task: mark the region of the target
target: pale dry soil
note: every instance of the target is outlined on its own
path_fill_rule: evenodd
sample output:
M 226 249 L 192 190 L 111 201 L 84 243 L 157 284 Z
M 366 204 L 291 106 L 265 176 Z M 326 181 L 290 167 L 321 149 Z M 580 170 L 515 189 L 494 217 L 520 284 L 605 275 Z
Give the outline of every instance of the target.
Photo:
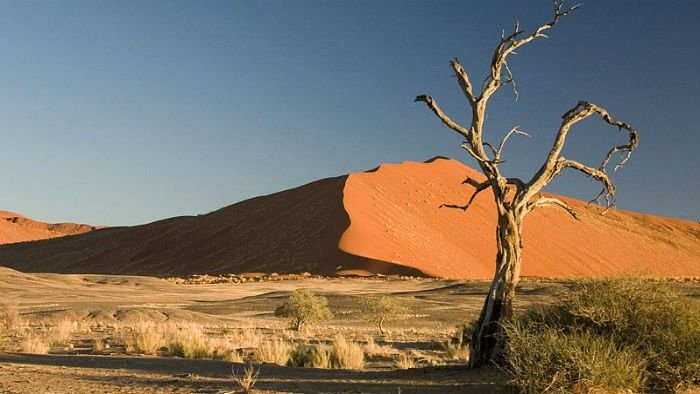
M 370 335 L 382 344 L 423 356 L 413 369 L 401 370 L 382 359 L 370 360 L 362 371 L 285 367 L 262 363 L 254 390 L 265 393 L 449 393 L 453 392 L 486 393 L 511 392 L 507 374 L 494 368 L 466 370 L 462 361 L 445 361 L 435 356 L 454 331 L 455 324 L 476 318 L 489 283 L 451 280 L 403 279 L 318 278 L 230 284 L 176 284 L 160 279 L 146 277 L 89 275 L 25 274 L 0 267 L 0 292 L 3 302 L 13 302 L 26 329 L 40 331 L 62 319 L 71 319 L 91 328 L 87 332 L 75 331 L 68 346 L 52 347 L 47 354 L 28 354 L 19 352 L 22 336 L 7 334 L 0 355 L 0 393 L 217 393 L 236 392 L 237 386 L 231 381 L 232 370 L 241 374 L 246 364 L 219 360 L 192 360 L 166 356 L 131 356 L 115 342 L 111 348 L 96 350 L 91 346 L 98 336 L 108 343 L 112 340 L 113 326 L 147 319 L 159 322 L 195 322 L 220 331 L 225 336 L 228 329 L 255 328 L 261 332 L 285 331 L 286 322 L 274 316 L 274 311 L 295 288 L 308 288 L 327 297 L 336 315 L 331 321 L 313 326 L 307 335 L 320 341 L 330 339 L 336 332 L 357 340 Z M 397 298 L 413 312 L 406 321 L 387 324 L 388 334 L 379 335 L 377 328 L 364 322 L 357 309 L 359 295 L 386 294 Z M 520 287 L 516 308 L 551 302 L 566 286 L 560 282 L 525 280 Z

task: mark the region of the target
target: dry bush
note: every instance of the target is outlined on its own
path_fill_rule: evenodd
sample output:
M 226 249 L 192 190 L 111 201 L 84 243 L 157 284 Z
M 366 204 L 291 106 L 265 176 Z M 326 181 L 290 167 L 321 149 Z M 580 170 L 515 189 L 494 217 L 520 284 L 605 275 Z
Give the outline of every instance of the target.
M 257 349 L 257 355 L 261 362 L 267 363 L 271 363 L 284 366 L 289 359 L 289 355 L 293 347 L 292 344 L 280 338 L 273 338 L 261 342 Z
M 237 329 L 224 334 L 236 347 L 241 348 L 257 348 L 261 341 L 261 334 L 254 328 L 240 328 L 242 329 Z
M 257 380 L 259 373 L 259 368 L 256 369 L 252 364 L 249 364 L 244 370 L 242 375 L 239 377 L 234 369 L 232 367 L 232 378 L 234 382 L 244 393 L 250 393 Z
M 331 348 L 331 361 L 333 368 L 346 369 L 354 369 L 359 370 L 364 368 L 364 353 L 363 346 L 356 342 L 349 341 L 341 334 L 337 334 L 334 338 Z
M 571 379 L 561 382 L 562 386 L 575 386 L 586 373 L 596 375 L 586 379 L 629 381 L 631 390 L 642 390 L 638 385 L 646 379 L 647 387 L 672 392 L 700 382 L 700 302 L 679 293 L 667 283 L 634 278 L 594 279 L 579 281 L 571 285 L 571 292 L 556 304 L 528 311 L 513 322 L 504 326 L 509 343 L 505 359 L 518 380 L 541 375 L 540 381 L 547 387 L 553 379 Z M 590 372 L 590 365 L 598 366 Z M 547 351 L 550 347 L 558 350 Z
M 214 350 L 211 343 L 206 337 L 201 327 L 195 325 L 191 325 L 174 331 L 171 336 L 169 348 L 172 355 L 179 357 L 197 359 L 209 359 L 213 358 Z
M 17 330 L 21 324 L 21 319 L 18 306 L 15 302 L 5 302 L 0 305 L 0 329 L 4 328 L 9 331 Z
M 121 326 L 119 331 L 125 346 L 127 353 L 134 354 L 143 354 L 152 355 L 157 353 L 159 349 L 165 346 L 167 327 L 150 320 L 140 320 L 132 326 L 128 327 Z
M 399 351 L 393 347 L 388 345 L 380 345 L 376 343 L 373 337 L 369 336 L 365 336 L 364 352 L 368 358 L 385 358 L 392 357 L 399 353 Z
M 51 347 L 58 347 L 66 345 L 70 338 L 76 325 L 75 322 L 67 318 L 61 320 L 54 326 L 49 329 L 46 337 Z
M 25 353 L 36 354 L 47 354 L 50 349 L 49 341 L 42 335 L 37 335 L 29 334 L 21 343 L 20 348 L 21 352 Z
M 102 352 L 105 348 L 105 342 L 104 338 L 95 338 L 92 344 L 92 351 L 96 353 Z
M 455 360 L 460 360 L 467 361 L 469 356 L 469 343 L 466 339 L 470 337 L 473 330 L 474 322 L 469 324 L 461 324 L 457 326 L 455 331 L 448 341 L 444 343 L 444 348 L 448 358 Z
M 533 325 L 526 327 L 517 323 L 508 323 L 504 325 L 509 338 L 506 351 L 508 369 L 513 374 L 515 385 L 520 393 L 563 392 L 571 392 L 586 393 L 596 391 L 610 392 L 621 391 L 640 392 L 644 385 L 644 359 L 633 350 L 628 348 L 618 349 L 614 342 L 607 338 L 592 335 L 588 333 L 566 333 L 556 328 L 541 326 L 537 328 Z
M 397 359 L 396 359 L 394 364 L 397 369 L 408 369 L 415 368 L 416 365 L 415 360 L 411 354 L 409 353 L 401 353 Z

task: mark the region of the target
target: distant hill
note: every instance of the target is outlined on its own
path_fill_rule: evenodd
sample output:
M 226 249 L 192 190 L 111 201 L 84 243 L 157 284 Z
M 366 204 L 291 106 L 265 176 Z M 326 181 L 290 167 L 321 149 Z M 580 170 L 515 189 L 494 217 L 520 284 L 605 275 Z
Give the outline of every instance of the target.
M 483 179 L 482 175 L 454 160 L 437 158 L 425 163 L 409 162 L 382 165 L 375 170 L 322 180 L 281 192 L 244 201 L 201 216 L 177 217 L 139 226 L 102 229 L 75 236 L 0 247 L 0 265 L 27 272 L 131 274 L 159 276 L 259 272 L 363 275 L 380 273 L 458 278 L 490 278 L 493 274 L 495 254 L 495 210 L 492 196 L 487 191 L 481 194 L 467 212 L 440 207 L 441 204 L 462 204 L 469 196 L 473 187 L 461 184 L 466 177 Z M 602 208 L 581 201 L 561 197 L 580 212 L 581 220 L 577 221 L 561 210 L 554 208 L 535 210 L 525 219 L 523 276 L 560 277 L 608 275 L 627 273 L 660 276 L 700 276 L 700 224 L 686 221 L 615 210 L 601 216 Z
M 84 224 L 68 223 L 58 223 L 54 224 L 37 221 L 16 213 L 7 211 L 0 210 L 0 245 L 4 244 L 31 241 L 73 235 L 93 231 L 96 227 Z

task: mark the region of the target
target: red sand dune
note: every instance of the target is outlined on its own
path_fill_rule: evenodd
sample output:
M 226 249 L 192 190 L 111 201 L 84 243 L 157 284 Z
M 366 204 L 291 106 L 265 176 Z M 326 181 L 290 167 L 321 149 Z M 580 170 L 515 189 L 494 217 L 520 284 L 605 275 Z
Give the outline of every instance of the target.
M 104 229 L 76 236 L 0 247 L 0 262 L 9 267 L 27 272 L 138 274 L 155 276 L 255 272 L 334 274 L 397 274 L 460 278 L 489 278 L 493 275 L 495 251 L 495 211 L 489 191 L 480 194 L 467 212 L 439 207 L 443 204 L 462 204 L 469 196 L 473 188 L 461 183 L 467 176 L 483 180 L 480 174 L 456 161 L 439 158 L 425 163 L 409 162 L 383 165 L 373 171 L 326 179 L 285 191 L 244 201 L 205 215 L 173 218 L 140 226 Z M 549 208 L 533 212 L 525 219 L 523 276 L 563 277 L 628 273 L 661 276 L 700 276 L 700 225 L 691 222 L 613 210 L 601 216 L 602 208 L 564 197 L 581 214 L 578 222 L 559 209 Z
M 458 209 L 438 208 L 441 204 L 464 204 L 474 188 L 460 183 L 468 176 L 478 181 L 486 179 L 483 175 L 454 160 L 437 159 L 427 163 L 408 162 L 382 165 L 377 171 L 354 174 L 349 177 L 345 189 L 344 203 L 352 223 L 340 241 L 340 248 L 348 253 L 413 267 L 430 276 L 458 278 L 489 278 L 493 276 L 496 248 L 495 234 L 496 218 L 493 197 L 489 190 L 481 193 L 466 212 Z M 578 211 L 581 220 L 576 220 L 559 208 L 544 208 L 531 212 L 524 221 L 522 276 L 563 277 L 586 275 L 645 274 L 661 276 L 700 276 L 700 224 L 690 222 L 609 209 L 603 216 L 601 207 L 577 200 L 560 197 Z
M 31 241 L 65 236 L 79 234 L 95 230 L 95 227 L 83 224 L 67 223 L 59 223 L 55 224 L 45 223 L 33 220 L 12 212 L 0 210 L 0 245 L 4 244 Z

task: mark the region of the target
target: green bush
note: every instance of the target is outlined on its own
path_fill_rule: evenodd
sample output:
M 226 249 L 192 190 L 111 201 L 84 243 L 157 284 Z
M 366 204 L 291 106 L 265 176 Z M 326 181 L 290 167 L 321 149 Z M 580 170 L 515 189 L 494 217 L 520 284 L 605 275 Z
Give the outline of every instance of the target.
M 402 320 L 407 318 L 409 312 L 408 308 L 400 304 L 396 298 L 384 295 L 377 296 L 360 298 L 360 303 L 363 320 L 369 323 L 373 323 L 377 324 L 381 334 L 384 334 L 384 323 L 389 322 Z
M 530 348 L 547 341 L 564 341 L 564 345 L 579 346 L 596 346 L 599 352 L 603 352 L 604 343 L 634 366 L 636 357 L 644 369 L 644 374 L 648 387 L 671 391 L 687 385 L 700 383 L 700 303 L 680 293 L 667 283 L 641 279 L 623 278 L 619 279 L 595 279 L 579 281 L 571 285 L 570 293 L 554 305 L 537 310 L 531 310 L 504 326 L 508 342 L 506 354 L 507 363 L 516 376 L 516 381 L 524 374 L 542 377 L 551 381 L 575 375 L 556 362 L 543 356 L 543 361 L 522 367 L 517 365 L 526 365 Z M 611 368 L 601 367 L 611 373 L 624 368 L 614 367 L 615 363 L 625 364 L 624 360 L 611 361 Z M 547 354 L 545 349 L 538 349 L 549 357 L 564 357 L 553 351 Z
M 525 326 L 517 322 L 505 324 L 509 339 L 506 349 L 508 369 L 514 374 L 514 383 L 520 392 L 525 393 L 557 392 L 564 393 L 587 393 L 597 390 L 608 392 L 629 390 L 638 393 L 644 385 L 644 360 L 638 353 L 628 348 L 620 349 L 608 338 L 596 336 L 586 333 L 564 332 L 553 327 L 530 325 Z
M 292 293 L 287 301 L 275 310 L 275 316 L 286 317 L 290 319 L 290 326 L 297 331 L 301 331 L 307 323 L 319 322 L 330 319 L 333 316 L 328 306 L 328 302 L 326 298 L 322 296 L 317 296 L 308 289 L 297 289 Z

